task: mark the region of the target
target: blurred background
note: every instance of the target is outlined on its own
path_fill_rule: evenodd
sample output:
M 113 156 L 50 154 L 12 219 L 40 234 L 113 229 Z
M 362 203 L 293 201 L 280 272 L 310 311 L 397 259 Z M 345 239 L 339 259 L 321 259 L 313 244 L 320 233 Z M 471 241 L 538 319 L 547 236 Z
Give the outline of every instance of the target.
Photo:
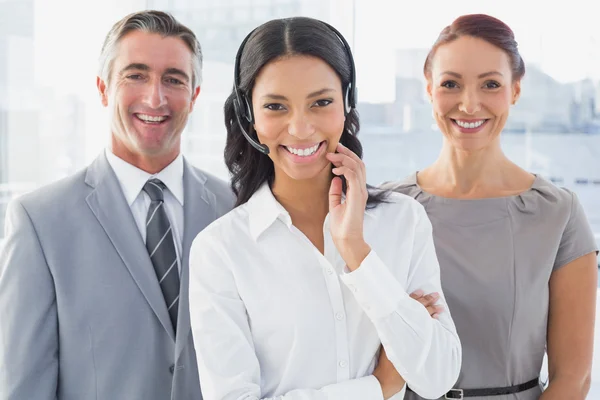
M 576 0 L 556 3 L 552 9 L 542 0 L 490 2 L 463 0 L 447 1 L 341 0 L 0 0 L 0 247 L 2 242 L 5 209 L 8 201 L 16 196 L 73 173 L 90 163 L 108 143 L 109 133 L 106 111 L 101 105 L 95 86 L 97 62 L 104 37 L 114 22 L 133 11 L 152 9 L 168 11 L 195 31 L 202 45 L 204 57 L 204 80 L 200 96 L 183 136 L 183 153 L 193 164 L 225 179 L 229 177 L 223 162 L 225 135 L 222 106 L 233 85 L 233 61 L 240 42 L 256 26 L 272 18 L 302 15 L 321 19 L 336 26 L 351 44 L 356 61 L 361 125 L 360 139 L 364 145 L 369 184 L 400 179 L 434 161 L 441 146 L 441 135 L 434 123 L 426 96 L 422 68 L 426 54 L 442 28 L 464 13 L 485 13 L 500 18 L 514 30 L 527 70 L 522 86 L 522 96 L 512 112 L 502 138 L 505 153 L 521 166 L 577 193 L 600 244 L 600 30 L 592 1 Z M 600 400 L 600 352 L 596 352 L 592 390 L 588 398 Z

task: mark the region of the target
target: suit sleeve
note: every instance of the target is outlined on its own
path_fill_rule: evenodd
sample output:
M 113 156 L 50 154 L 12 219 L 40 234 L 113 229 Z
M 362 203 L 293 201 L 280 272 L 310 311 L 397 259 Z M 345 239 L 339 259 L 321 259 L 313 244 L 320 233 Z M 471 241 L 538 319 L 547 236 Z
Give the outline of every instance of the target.
M 0 400 L 8 400 L 27 399 L 36 400 L 57 399 L 58 360 L 58 328 L 56 299 L 53 279 L 45 259 L 42 247 L 34 226 L 25 208 L 17 199 L 9 204 L 6 214 L 4 246 L 0 248 Z

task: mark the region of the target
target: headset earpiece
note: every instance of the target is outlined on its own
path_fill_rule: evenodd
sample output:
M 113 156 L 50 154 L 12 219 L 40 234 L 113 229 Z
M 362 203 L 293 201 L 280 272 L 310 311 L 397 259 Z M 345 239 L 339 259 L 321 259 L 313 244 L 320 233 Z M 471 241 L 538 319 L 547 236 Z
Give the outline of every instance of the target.
M 253 113 L 251 103 L 247 96 L 246 96 L 242 94 L 242 102 L 243 100 L 242 109 L 244 110 L 244 114 L 243 115 L 247 121 L 251 124 L 255 123 L 254 122 Z
M 254 122 L 252 106 L 249 97 L 241 91 L 240 72 L 240 63 L 242 54 L 246 43 L 252 35 L 253 29 L 242 42 L 238 50 L 235 61 L 234 70 L 234 90 L 235 98 L 233 99 L 234 111 L 239 127 L 245 137 L 250 143 L 255 148 L 264 154 L 269 154 L 269 150 L 267 146 L 259 143 L 258 141 L 250 136 L 243 125 L 246 121 L 252 125 Z M 356 84 L 355 65 L 350 46 L 338 30 L 329 24 L 322 21 L 321 22 L 335 34 L 342 44 L 347 54 L 350 67 L 350 81 L 345 89 L 344 98 L 344 111 L 346 116 L 357 106 L 357 91 Z

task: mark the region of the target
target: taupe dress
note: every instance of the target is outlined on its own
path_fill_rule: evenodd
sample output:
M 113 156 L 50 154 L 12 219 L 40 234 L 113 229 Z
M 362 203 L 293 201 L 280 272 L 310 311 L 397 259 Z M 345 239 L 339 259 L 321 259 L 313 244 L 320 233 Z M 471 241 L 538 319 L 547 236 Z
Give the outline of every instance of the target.
M 519 195 L 485 199 L 456 199 L 439 197 L 423 191 L 418 185 L 416 173 L 401 182 L 387 183 L 384 187 L 412 196 L 425 207 L 433 226 L 434 240 L 441 270 L 442 287 L 463 347 L 462 369 L 455 388 L 505 387 L 527 382 L 539 376 L 545 352 L 549 301 L 549 280 L 553 272 L 579 257 L 598 250 L 591 229 L 581 206 L 574 193 L 556 186 L 537 175 L 531 188 Z M 541 386 L 517 394 L 486 397 L 469 397 L 474 400 L 537 400 L 541 393 Z M 416 400 L 421 398 L 408 390 L 404 399 Z

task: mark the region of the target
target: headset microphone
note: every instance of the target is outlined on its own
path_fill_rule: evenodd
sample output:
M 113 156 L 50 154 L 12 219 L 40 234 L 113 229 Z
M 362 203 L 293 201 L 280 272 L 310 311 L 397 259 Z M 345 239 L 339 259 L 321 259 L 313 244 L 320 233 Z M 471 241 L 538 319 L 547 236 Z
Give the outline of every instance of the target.
M 257 28 L 249 33 L 242 42 L 238 50 L 235 61 L 234 70 L 234 88 L 235 98 L 233 99 L 234 111 L 237 123 L 244 136 L 252 146 L 263 154 L 268 155 L 270 151 L 266 145 L 259 143 L 257 139 L 251 137 L 247 130 L 243 127 L 246 122 L 250 127 L 254 122 L 253 113 L 251 103 L 247 95 L 241 90 L 240 83 L 240 63 L 242 54 L 246 43 Z M 344 89 L 344 112 L 347 116 L 356 107 L 357 101 L 356 74 L 354 60 L 352 56 L 351 48 L 339 31 L 332 26 L 322 21 L 321 21 L 326 27 L 335 34 L 342 44 L 347 54 L 350 65 L 350 81 Z
M 240 111 L 240 106 L 237 98 L 233 100 L 234 110 L 236 117 L 237 123 L 241 131 L 244 136 L 252 146 L 263 154 L 268 155 L 270 151 L 268 146 L 261 144 L 256 140 L 250 136 L 250 135 L 246 130 L 243 125 L 240 116 L 241 112 Z

